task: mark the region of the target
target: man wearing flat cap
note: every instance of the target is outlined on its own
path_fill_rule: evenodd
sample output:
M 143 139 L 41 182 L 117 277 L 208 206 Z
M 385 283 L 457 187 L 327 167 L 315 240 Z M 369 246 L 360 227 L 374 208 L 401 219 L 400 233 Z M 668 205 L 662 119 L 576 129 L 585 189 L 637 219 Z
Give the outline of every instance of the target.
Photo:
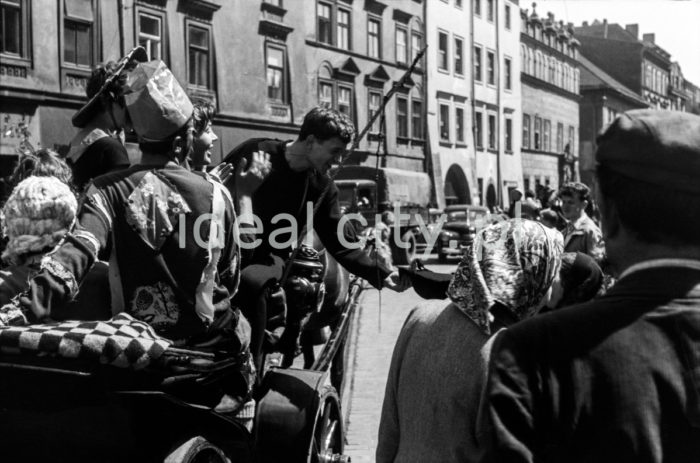
M 501 332 L 495 341 L 482 411 L 490 425 L 482 430 L 487 462 L 700 462 L 700 117 L 692 114 L 650 110 L 636 110 L 621 114 L 598 139 L 596 175 L 607 255 L 619 281 L 605 295 L 590 302 L 531 319 Z

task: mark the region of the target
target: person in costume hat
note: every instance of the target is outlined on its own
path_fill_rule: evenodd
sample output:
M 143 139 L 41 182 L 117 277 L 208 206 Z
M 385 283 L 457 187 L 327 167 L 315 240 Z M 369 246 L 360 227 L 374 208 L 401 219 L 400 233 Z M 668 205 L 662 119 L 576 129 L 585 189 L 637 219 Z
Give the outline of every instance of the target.
M 240 262 L 234 227 L 236 218 L 232 201 L 226 189 L 217 182 L 192 172 L 183 165 L 191 153 L 194 137 L 193 106 L 183 89 L 162 61 L 151 61 L 138 64 L 126 74 L 123 89 L 124 102 L 140 141 L 141 163 L 124 170 L 100 176 L 86 190 L 74 230 L 65 236 L 63 244 L 43 260 L 39 274 L 30 281 L 28 294 L 19 300 L 29 321 L 40 321 L 47 318 L 61 318 L 61 303 L 74 296 L 80 283 L 101 252 L 110 247 L 110 281 L 112 313 L 125 312 L 152 325 L 158 334 L 173 341 L 174 345 L 220 353 L 239 358 L 241 369 L 219 389 L 211 390 L 197 400 L 215 406 L 224 394 L 243 397 L 250 392 L 252 368 L 248 354 L 250 325 L 230 301 L 237 289 Z M 249 403 L 242 399 L 237 404 Z
M 79 191 L 83 190 L 89 181 L 100 175 L 126 168 L 130 165 L 128 154 L 124 146 L 124 131 L 127 124 L 127 113 L 123 98 L 125 74 L 135 63 L 145 61 L 147 57 L 144 48 L 138 47 L 117 63 L 111 61 L 95 68 L 87 81 L 86 90 L 88 101 L 72 118 L 72 124 L 80 129 L 71 140 L 67 157 L 73 171 L 74 184 Z
M 482 414 L 490 424 L 483 429 L 486 462 L 700 462 L 700 403 L 697 399 L 700 388 L 700 181 L 700 117 L 689 113 L 653 110 L 632 110 L 619 115 L 597 140 L 596 183 L 607 255 L 618 282 L 604 294 L 591 301 L 527 320 L 503 331 L 494 342 Z
M 363 278 L 377 288 L 387 287 L 394 290 L 403 290 L 406 286 L 400 281 L 398 272 L 386 267 L 357 247 L 347 248 L 338 234 L 343 234 L 347 244 L 359 242 L 353 226 L 342 227 L 337 188 L 327 174 L 332 165 L 341 161 L 347 153 L 347 147 L 355 133 L 354 125 L 347 116 L 331 108 L 315 107 L 305 115 L 297 139 L 287 141 L 264 138 L 249 139 L 230 151 L 223 161 L 236 166 L 246 165 L 249 171 L 257 172 L 262 181 L 253 194 L 249 204 L 247 198 L 241 198 L 239 190 L 246 184 L 235 174 L 230 185 L 233 195 L 239 197 L 241 209 L 250 209 L 260 220 L 263 229 L 254 226 L 253 217 L 240 214 L 242 238 L 260 240 L 260 245 L 254 248 L 242 272 L 239 302 L 253 326 L 252 347 L 258 366 L 262 361 L 262 349 L 268 319 L 284 320 L 272 313 L 272 306 L 268 307 L 268 294 L 282 279 L 285 261 L 290 253 L 292 239 L 272 247 L 281 228 L 289 229 L 288 222 L 272 219 L 283 214 L 294 217 L 296 229 L 292 236 L 298 235 L 307 222 L 308 204 L 314 205 L 328 187 L 328 190 L 310 221 L 326 249 L 345 269 Z M 279 327 L 268 325 L 268 332 Z M 280 345 L 290 345 L 283 338 Z M 267 337 L 274 343 L 278 339 Z

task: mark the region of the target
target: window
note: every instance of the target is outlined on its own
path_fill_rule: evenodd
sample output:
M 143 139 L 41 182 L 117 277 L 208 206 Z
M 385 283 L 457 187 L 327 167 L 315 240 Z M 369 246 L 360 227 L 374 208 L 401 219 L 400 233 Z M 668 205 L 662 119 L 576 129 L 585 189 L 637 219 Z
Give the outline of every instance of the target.
M 487 55 L 487 81 L 489 85 L 495 85 L 495 53 L 488 50 Z
M 188 25 L 189 71 L 189 75 L 188 82 L 195 86 L 210 88 L 210 33 L 208 29 L 190 24 Z
M 510 5 L 506 4 L 505 7 L 505 28 L 508 30 L 512 29 L 511 28 L 511 10 Z
M 481 0 L 474 0 L 474 11 L 475 15 L 480 16 L 481 16 Z
M 412 138 L 418 140 L 424 140 L 423 129 L 423 105 L 422 101 L 413 99 L 412 102 L 412 110 L 411 114 L 412 120 Z
M 483 80 L 482 75 L 482 48 L 479 46 L 474 46 L 474 77 L 475 81 L 480 82 Z
M 534 144 L 533 148 L 536 150 L 540 150 L 541 148 L 540 141 L 541 133 L 541 129 L 542 123 L 541 118 L 537 117 L 535 117 L 534 128 Z
M 549 61 L 549 78 L 548 82 L 554 84 L 556 80 L 556 61 L 552 56 Z
M 463 39 L 455 36 L 454 51 L 454 70 L 455 74 L 462 75 L 464 74 L 463 65 Z
M 331 6 L 325 3 L 319 2 L 317 6 L 317 40 L 322 43 L 332 44 L 331 15 Z
M 523 123 L 522 146 L 525 150 L 530 148 L 530 116 L 526 114 L 523 114 Z
M 496 139 L 497 141 L 496 122 L 496 116 L 492 114 L 488 114 L 488 148 L 493 150 L 497 149 L 497 145 Z
M 407 98 L 400 96 L 397 99 L 397 137 L 402 138 L 409 138 L 408 129 L 408 103 Z
M 414 31 L 411 35 L 411 61 L 413 61 L 420 51 L 422 47 L 422 35 L 419 33 Z
M 346 115 L 352 120 L 354 120 L 354 89 L 352 85 L 335 81 L 328 78 L 319 78 L 318 83 L 318 100 L 320 106 L 332 108 Z
M 543 131 L 543 150 L 548 152 L 551 151 L 550 138 L 551 140 L 551 121 L 546 119 L 544 120 Z
M 138 18 L 138 43 L 146 50 L 149 60 L 159 60 L 163 58 L 162 47 L 163 35 L 162 17 L 144 13 L 139 13 Z
M 266 48 L 267 54 L 267 79 L 268 99 L 278 102 L 286 102 L 284 85 L 285 79 L 285 53 L 284 49 L 274 46 L 268 44 Z
M 494 20 L 494 0 L 487 0 L 487 20 L 493 22 Z
M 462 0 L 455 0 L 455 7 L 459 8 L 460 10 L 462 7 Z
M 94 14 L 92 1 L 86 0 L 64 0 L 64 62 L 68 64 L 79 66 L 92 67 L 94 62 Z
M 370 91 L 368 101 L 368 112 L 370 120 L 378 111 L 381 105 L 382 95 L 378 92 Z M 378 117 L 370 129 L 370 133 L 380 133 L 380 120 Z
M 505 149 L 508 153 L 513 151 L 512 146 L 512 119 L 510 118 L 506 118 L 505 121 Z
M 557 126 L 556 152 L 561 153 L 563 152 L 563 139 L 564 127 L 562 123 L 558 123 Z
M 483 114 L 480 112 L 475 112 L 475 134 L 474 132 L 475 139 L 475 144 L 478 149 L 483 149 Z
M 504 60 L 505 72 L 505 89 L 507 90 L 511 90 L 512 88 L 512 76 L 511 59 L 509 58 L 505 58 Z
M 337 110 L 342 113 L 348 116 L 351 120 L 353 119 L 352 108 L 352 88 L 343 86 L 338 86 L 338 103 Z
M 448 37 L 447 33 L 443 32 L 438 32 L 438 70 L 448 71 Z
M 28 58 L 28 25 L 27 6 L 25 0 L 0 0 L 0 53 L 17 58 Z
M 575 153 L 575 130 L 573 126 L 569 126 L 568 129 L 569 132 L 568 141 L 567 145 L 569 149 L 567 150 L 565 146 L 565 151 L 569 154 L 574 155 Z
M 370 18 L 368 20 L 368 56 L 374 58 L 381 58 L 381 23 L 378 19 Z
M 450 141 L 450 128 L 449 117 L 450 109 L 449 105 L 445 104 L 440 104 L 439 123 L 440 140 L 445 141 Z
M 329 82 L 319 82 L 319 105 L 331 108 L 333 107 L 333 84 Z
M 396 25 L 396 62 L 406 64 L 408 59 L 407 58 L 407 54 L 408 48 L 407 49 L 408 32 L 404 27 Z
M 464 128 L 464 109 L 458 106 L 455 111 L 455 121 L 456 141 L 459 143 L 465 143 Z
M 337 13 L 337 47 L 342 49 L 349 50 L 350 48 L 350 32 L 351 28 L 350 19 L 350 12 L 346 10 L 338 8 Z

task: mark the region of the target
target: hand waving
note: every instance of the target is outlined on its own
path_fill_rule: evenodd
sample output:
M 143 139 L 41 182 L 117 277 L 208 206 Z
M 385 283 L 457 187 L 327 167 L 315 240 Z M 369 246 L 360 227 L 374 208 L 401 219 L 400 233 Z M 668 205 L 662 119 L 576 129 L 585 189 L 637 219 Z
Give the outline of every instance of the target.
M 270 154 L 261 151 L 257 151 L 252 154 L 250 163 L 244 158 L 240 161 L 236 169 L 235 176 L 235 183 L 239 197 L 246 196 L 252 196 L 253 194 L 262 183 L 271 170 Z

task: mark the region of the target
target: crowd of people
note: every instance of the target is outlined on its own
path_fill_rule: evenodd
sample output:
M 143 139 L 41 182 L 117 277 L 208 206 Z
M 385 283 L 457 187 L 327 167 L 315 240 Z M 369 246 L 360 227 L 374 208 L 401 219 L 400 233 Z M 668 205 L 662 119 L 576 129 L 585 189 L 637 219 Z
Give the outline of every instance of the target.
M 495 223 L 481 230 L 454 274 L 440 276 L 415 265 L 410 272 L 416 292 L 427 299 L 450 298 L 450 304 L 432 301 L 421 304 L 410 313 L 396 343 L 387 382 L 378 437 L 376 462 L 692 462 L 700 460 L 699 390 L 700 265 L 700 117 L 691 114 L 651 110 L 635 110 L 621 114 L 598 138 L 596 178 L 602 230 L 585 211 L 590 202 L 589 189 L 581 184 L 567 184 L 559 192 L 560 210 L 546 215 L 530 196 L 525 207 L 514 200 L 514 208 L 526 216 Z
M 72 118 L 77 132 L 65 157 L 46 149 L 24 156 L 10 178 L 11 193 L 2 206 L 2 265 L 0 269 L 0 327 L 66 320 L 106 320 L 122 312 L 149 324 L 173 345 L 238 358 L 237 381 L 226 381 L 210 404 L 216 412 L 231 414 L 251 426 L 264 353 L 297 341 L 287 338 L 285 308 L 276 303 L 288 256 L 297 243 L 280 237 L 303 235 L 308 221 L 326 249 L 345 268 L 377 288 L 402 291 L 411 286 L 427 300 L 409 313 L 394 349 L 381 416 L 377 462 L 675 462 L 700 460 L 700 342 L 700 116 L 665 111 L 637 110 L 621 114 L 599 138 L 596 162 L 600 226 L 590 216 L 592 192 L 582 183 L 568 183 L 544 203 L 531 192 L 514 191 L 508 219 L 480 229 L 453 274 L 435 274 L 418 263 L 400 272 L 379 254 L 341 244 L 359 240 L 353 227 L 342 227 L 337 188 L 326 173 L 345 156 L 356 129 L 346 115 L 317 106 L 306 114 L 297 139 L 286 141 L 255 137 L 234 148 L 219 166 L 212 166 L 214 106 L 192 102 L 164 63 L 150 60 L 138 48 L 123 60 L 96 68 L 87 86 L 88 103 Z M 140 162 L 130 166 L 123 136 L 130 130 L 139 138 Z M 394 217 L 386 212 L 375 233 L 378 242 L 387 241 Z M 282 214 L 296 218 L 297 230 L 285 229 L 277 218 Z

